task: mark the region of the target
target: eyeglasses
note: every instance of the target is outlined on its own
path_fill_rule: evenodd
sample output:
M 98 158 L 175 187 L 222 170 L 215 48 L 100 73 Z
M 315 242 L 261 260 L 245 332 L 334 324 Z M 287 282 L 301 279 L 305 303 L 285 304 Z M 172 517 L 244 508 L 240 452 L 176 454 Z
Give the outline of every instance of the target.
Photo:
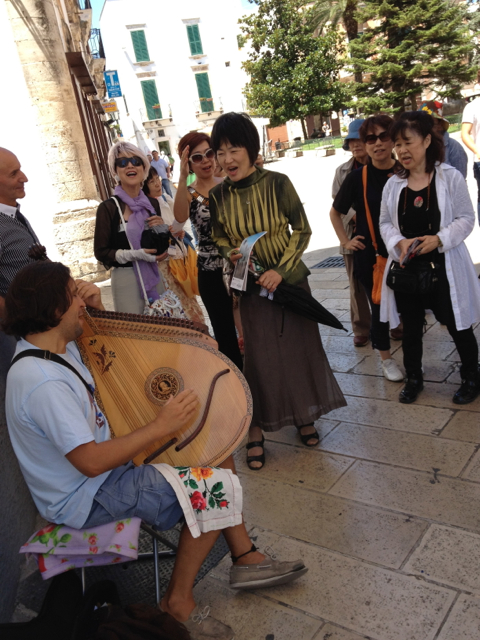
M 129 165 L 127 164 L 131 164 L 135 167 L 145 166 L 141 158 L 137 156 L 132 157 L 120 157 L 115 159 L 115 167 L 125 168 Z
M 194 164 L 201 164 L 204 158 L 210 159 L 212 159 L 215 157 L 215 153 L 213 149 L 209 148 L 203 154 L 201 153 L 195 153 L 190 156 L 189 161 L 190 161 Z
M 365 138 L 365 142 L 370 145 L 375 144 L 378 138 L 382 142 L 386 142 L 392 139 L 391 138 L 390 134 L 386 131 L 382 131 L 378 136 L 374 134 L 368 134 Z

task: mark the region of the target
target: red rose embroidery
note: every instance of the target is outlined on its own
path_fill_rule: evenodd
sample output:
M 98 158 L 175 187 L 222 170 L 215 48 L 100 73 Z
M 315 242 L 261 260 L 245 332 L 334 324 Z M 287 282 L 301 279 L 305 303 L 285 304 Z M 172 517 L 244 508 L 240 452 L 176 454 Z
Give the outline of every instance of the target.
M 46 571 L 45 558 L 43 554 L 38 554 L 37 559 L 40 572 L 42 573 Z
M 118 522 L 115 528 L 115 532 L 118 533 L 119 533 L 123 530 L 125 526 L 123 522 Z
M 54 530 L 56 526 L 55 524 L 52 524 L 46 527 L 45 527 L 39 531 L 36 535 L 39 537 L 48 533 L 50 533 Z
M 94 546 L 95 547 L 90 547 L 89 549 L 90 553 L 95 554 L 99 553 L 98 552 L 98 547 Z
M 199 491 L 195 491 L 191 496 L 190 498 L 193 509 L 198 510 L 204 510 L 206 507 L 206 502 L 203 496 Z
M 95 545 L 97 541 L 97 535 L 95 534 L 93 534 L 89 536 L 88 541 L 89 545 Z
M 186 474 L 184 473 L 180 473 L 179 476 L 181 478 L 185 477 Z
M 228 507 L 228 502 L 224 500 L 220 502 L 219 505 L 222 508 Z

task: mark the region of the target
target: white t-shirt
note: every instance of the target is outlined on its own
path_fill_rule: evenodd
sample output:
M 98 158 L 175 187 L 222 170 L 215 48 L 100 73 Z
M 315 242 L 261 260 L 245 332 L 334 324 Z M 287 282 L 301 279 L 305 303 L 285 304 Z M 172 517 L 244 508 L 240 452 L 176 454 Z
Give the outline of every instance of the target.
M 480 97 L 475 99 L 466 105 L 462 117 L 462 123 L 471 123 L 472 125 L 471 134 L 477 147 L 480 147 Z M 472 151 L 473 157 L 473 161 L 478 161 L 476 155 Z
M 95 494 L 108 476 L 110 471 L 93 478 L 86 477 L 71 464 L 65 456 L 80 445 L 93 441 L 100 443 L 110 439 L 110 430 L 106 419 L 78 377 L 64 366 L 51 361 L 27 357 L 14 364 L 7 375 L 6 404 L 6 415 L 10 438 L 25 479 L 40 514 L 49 521 L 66 524 L 74 528 L 81 528 L 89 515 Z M 62 357 L 74 366 L 88 384 L 94 387 L 94 381 L 88 370 L 83 364 L 76 344 L 71 341 Z M 35 347 L 22 338 L 17 345 L 16 354 Z

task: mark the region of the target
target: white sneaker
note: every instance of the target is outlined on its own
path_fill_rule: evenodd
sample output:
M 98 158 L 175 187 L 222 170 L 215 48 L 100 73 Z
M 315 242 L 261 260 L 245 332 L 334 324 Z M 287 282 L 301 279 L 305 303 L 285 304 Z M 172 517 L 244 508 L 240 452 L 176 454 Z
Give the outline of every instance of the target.
M 386 379 L 390 381 L 397 382 L 403 381 L 404 376 L 393 358 L 390 358 L 382 361 L 382 366 L 383 374 Z

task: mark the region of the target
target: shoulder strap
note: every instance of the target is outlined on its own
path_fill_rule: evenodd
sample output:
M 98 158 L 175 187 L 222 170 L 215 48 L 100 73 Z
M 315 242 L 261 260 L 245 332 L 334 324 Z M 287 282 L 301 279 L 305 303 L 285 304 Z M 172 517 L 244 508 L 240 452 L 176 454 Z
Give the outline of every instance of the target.
M 208 207 L 209 205 L 209 198 L 201 195 L 192 187 L 188 186 L 188 190 L 197 201 L 201 204 L 203 204 Z
M 19 360 L 26 357 L 34 357 L 45 360 L 50 360 L 67 368 L 79 378 L 92 398 L 93 398 L 93 394 L 89 384 L 84 379 L 78 371 L 69 363 L 58 355 L 47 350 L 28 349 L 15 356 L 10 365 L 10 368 Z
M 372 241 L 376 253 L 378 253 L 378 247 L 375 234 L 374 227 L 369 206 L 367 196 L 367 176 L 368 166 L 364 165 L 362 169 L 362 178 L 363 188 L 364 202 L 367 220 Z

